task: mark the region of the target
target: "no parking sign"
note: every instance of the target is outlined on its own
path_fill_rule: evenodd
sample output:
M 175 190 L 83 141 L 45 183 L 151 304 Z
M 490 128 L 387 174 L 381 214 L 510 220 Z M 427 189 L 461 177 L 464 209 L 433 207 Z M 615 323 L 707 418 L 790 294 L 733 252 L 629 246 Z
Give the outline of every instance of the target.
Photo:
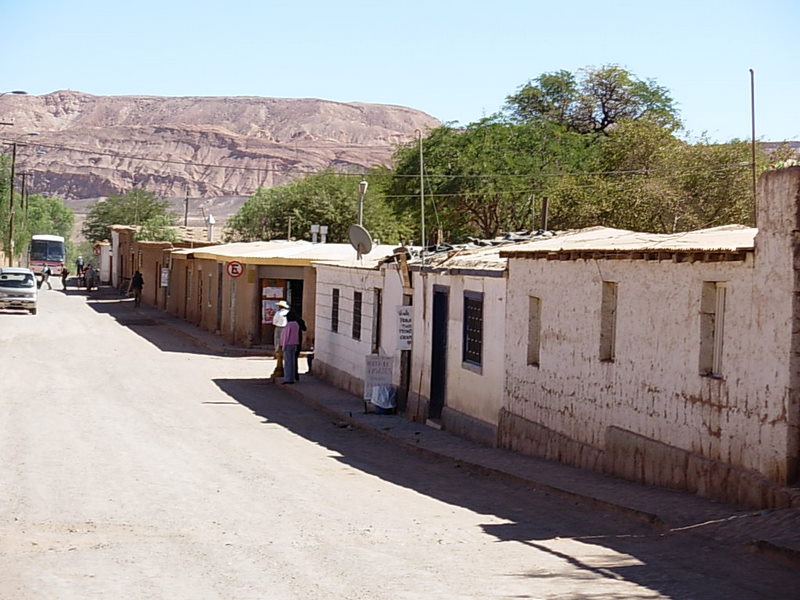
M 236 261 L 232 261 L 227 263 L 226 270 L 228 275 L 234 278 L 236 278 L 242 275 L 244 271 L 244 267 L 240 262 Z

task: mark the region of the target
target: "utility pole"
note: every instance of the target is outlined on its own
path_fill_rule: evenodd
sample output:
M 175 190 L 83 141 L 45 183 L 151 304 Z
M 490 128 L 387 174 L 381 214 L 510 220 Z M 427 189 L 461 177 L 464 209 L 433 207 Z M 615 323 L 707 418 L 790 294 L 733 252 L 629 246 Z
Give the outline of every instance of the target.
M 185 228 L 188 224 L 188 216 L 189 194 L 189 189 L 187 184 L 185 191 L 184 208 L 184 226 Z
M 12 156 L 10 174 L 9 205 L 9 233 L 7 249 L 8 251 L 8 266 L 13 266 L 14 248 L 14 229 L 15 215 L 14 198 L 15 168 L 17 144 L 12 142 Z
M 756 220 L 757 210 L 756 204 L 757 200 L 756 162 L 755 119 L 755 99 L 754 76 L 754 70 L 750 68 L 751 92 L 751 171 L 752 183 L 753 205 L 753 225 L 757 226 Z
M 416 130 L 418 135 L 419 151 L 420 187 L 421 224 L 421 263 L 424 268 L 425 256 L 426 239 L 425 224 L 425 211 L 424 188 L 424 169 L 423 148 L 422 133 L 420 129 Z

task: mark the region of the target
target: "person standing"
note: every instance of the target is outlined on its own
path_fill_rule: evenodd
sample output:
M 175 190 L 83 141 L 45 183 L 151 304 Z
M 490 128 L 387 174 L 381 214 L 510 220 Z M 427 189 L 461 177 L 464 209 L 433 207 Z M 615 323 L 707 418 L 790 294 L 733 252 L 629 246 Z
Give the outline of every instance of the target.
M 91 291 L 95 285 L 95 277 L 96 273 L 92 264 L 91 263 L 86 267 L 85 274 L 85 282 L 87 291 Z
M 67 288 L 67 281 L 69 274 L 69 270 L 64 266 L 61 273 L 62 287 L 65 291 Z
M 136 270 L 132 278 L 131 283 L 131 287 L 133 291 L 134 295 L 134 306 L 139 307 L 141 303 L 141 299 L 144 282 L 143 277 L 139 270 Z
M 283 356 L 284 384 L 294 384 L 297 379 L 297 355 L 299 351 L 300 337 L 300 325 L 295 315 L 291 311 L 288 315 L 286 326 L 282 328 L 280 344 L 283 350 Z
M 276 353 L 281 346 L 281 336 L 283 329 L 287 324 L 287 317 L 290 308 L 288 303 L 284 300 L 280 300 L 277 304 L 277 310 L 273 316 L 272 323 L 274 327 L 274 347 Z
M 48 289 L 52 290 L 52 286 L 49 281 L 49 278 L 51 274 L 51 270 L 49 266 L 45 266 L 42 271 L 42 279 L 39 285 L 40 289 L 46 282 Z
M 293 363 L 294 369 L 295 381 L 300 381 L 298 362 L 300 352 L 302 348 L 302 339 L 303 333 L 308 329 L 304 321 L 294 310 L 290 309 L 286 316 L 287 322 L 296 321 L 299 327 L 297 352 L 294 353 L 294 358 Z M 284 358 L 284 364 L 286 359 Z
M 78 277 L 82 277 L 81 276 L 83 272 L 84 264 L 84 260 L 83 258 L 80 254 L 75 261 L 76 266 L 76 270 Z

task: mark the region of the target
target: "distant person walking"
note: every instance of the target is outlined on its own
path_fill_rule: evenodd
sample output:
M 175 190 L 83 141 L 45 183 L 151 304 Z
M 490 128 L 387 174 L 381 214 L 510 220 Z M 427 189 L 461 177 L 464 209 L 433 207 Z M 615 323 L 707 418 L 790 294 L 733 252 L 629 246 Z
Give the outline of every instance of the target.
M 65 291 L 67 288 L 67 280 L 69 275 L 69 271 L 66 267 L 66 266 L 62 268 L 61 277 L 62 283 L 62 287 Z
M 79 255 L 76 260 L 75 262 L 77 275 L 80 277 L 83 272 L 84 265 L 84 261 L 83 257 Z
M 141 303 L 141 299 L 144 282 L 143 277 L 139 270 L 136 270 L 132 278 L 131 283 L 131 289 L 133 290 L 134 298 L 134 306 L 139 307 Z
M 40 289 L 46 282 L 48 289 L 52 290 L 52 286 L 49 281 L 49 278 L 52 272 L 49 266 L 45 266 L 42 272 L 42 278 L 39 284 Z

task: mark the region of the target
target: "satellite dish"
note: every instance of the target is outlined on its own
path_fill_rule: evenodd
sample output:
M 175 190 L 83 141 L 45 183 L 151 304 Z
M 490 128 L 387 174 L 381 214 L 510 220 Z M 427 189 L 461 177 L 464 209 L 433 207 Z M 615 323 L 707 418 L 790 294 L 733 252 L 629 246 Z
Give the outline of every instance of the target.
M 351 244 L 358 253 L 359 260 L 363 254 L 367 254 L 371 251 L 373 243 L 370 234 L 364 227 L 355 224 L 350 226 L 349 231 L 349 237 Z

